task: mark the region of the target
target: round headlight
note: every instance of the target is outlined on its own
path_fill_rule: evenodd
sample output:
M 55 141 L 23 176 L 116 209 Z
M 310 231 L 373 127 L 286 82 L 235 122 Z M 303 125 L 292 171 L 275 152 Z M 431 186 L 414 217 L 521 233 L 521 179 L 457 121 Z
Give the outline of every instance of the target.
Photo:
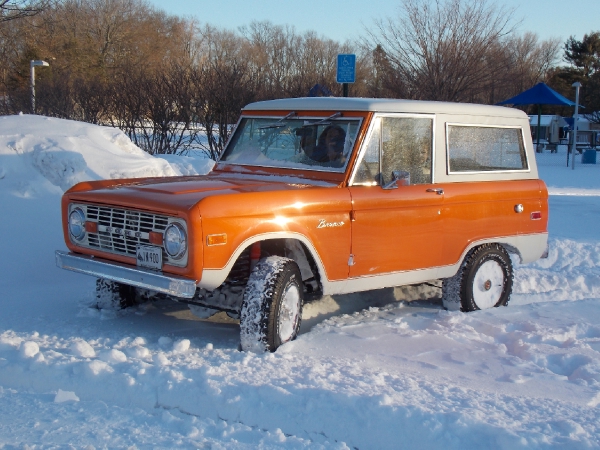
M 174 259 L 180 259 L 185 253 L 187 246 L 187 237 L 184 229 L 179 223 L 172 223 L 164 230 L 164 244 L 167 254 Z
M 81 240 L 85 235 L 85 214 L 81 208 L 77 207 L 69 214 L 69 221 L 68 225 L 69 231 L 72 237 L 77 240 Z

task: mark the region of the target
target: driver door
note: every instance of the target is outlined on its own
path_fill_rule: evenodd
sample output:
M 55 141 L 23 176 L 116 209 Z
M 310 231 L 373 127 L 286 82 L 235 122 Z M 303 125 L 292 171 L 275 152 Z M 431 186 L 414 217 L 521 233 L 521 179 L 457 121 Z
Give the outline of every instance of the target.
M 353 206 L 352 217 L 352 247 L 353 263 L 350 267 L 351 278 L 436 267 L 440 265 L 443 239 L 442 232 L 442 214 L 443 192 L 432 183 L 433 132 L 433 116 L 403 116 L 376 116 L 362 157 L 350 188 Z

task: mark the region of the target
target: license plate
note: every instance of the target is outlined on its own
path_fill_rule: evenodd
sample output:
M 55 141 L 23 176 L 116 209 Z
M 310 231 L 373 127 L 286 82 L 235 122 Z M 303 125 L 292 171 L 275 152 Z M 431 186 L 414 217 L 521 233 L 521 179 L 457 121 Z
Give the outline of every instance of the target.
M 162 248 L 154 246 L 137 246 L 137 265 L 141 267 L 149 268 L 154 269 L 162 269 Z

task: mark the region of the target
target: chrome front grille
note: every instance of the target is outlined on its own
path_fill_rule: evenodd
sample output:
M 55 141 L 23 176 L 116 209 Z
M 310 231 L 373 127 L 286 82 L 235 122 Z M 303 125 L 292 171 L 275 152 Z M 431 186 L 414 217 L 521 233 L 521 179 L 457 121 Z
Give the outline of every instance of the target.
M 87 232 L 87 241 L 89 247 L 113 253 L 130 256 L 136 256 L 136 249 L 138 244 L 150 244 L 149 232 L 163 233 L 169 222 L 169 217 L 151 213 L 106 206 L 86 205 L 86 220 L 98 223 L 98 232 Z M 165 260 L 167 256 L 163 249 Z

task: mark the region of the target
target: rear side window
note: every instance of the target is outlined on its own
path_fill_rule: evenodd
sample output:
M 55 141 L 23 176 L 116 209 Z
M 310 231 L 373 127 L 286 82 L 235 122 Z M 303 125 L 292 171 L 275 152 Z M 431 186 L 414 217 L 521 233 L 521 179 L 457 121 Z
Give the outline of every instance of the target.
M 454 125 L 447 125 L 448 165 L 449 173 L 503 171 L 528 170 L 528 166 L 521 128 L 490 127 Z

